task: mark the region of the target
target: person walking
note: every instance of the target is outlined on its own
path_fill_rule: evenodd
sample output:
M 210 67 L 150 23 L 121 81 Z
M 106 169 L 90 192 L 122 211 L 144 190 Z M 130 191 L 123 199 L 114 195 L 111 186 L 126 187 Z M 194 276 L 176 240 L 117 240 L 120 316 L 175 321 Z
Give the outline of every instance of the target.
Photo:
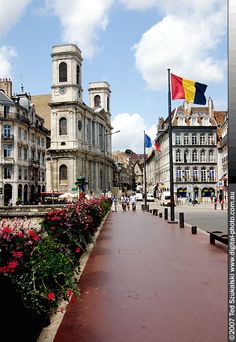
M 113 212 L 117 212 L 117 199 L 116 195 L 113 195 L 112 198 L 112 210 Z
M 135 193 L 132 193 L 129 200 L 130 200 L 130 203 L 133 211 L 137 210 L 136 209 L 136 197 Z

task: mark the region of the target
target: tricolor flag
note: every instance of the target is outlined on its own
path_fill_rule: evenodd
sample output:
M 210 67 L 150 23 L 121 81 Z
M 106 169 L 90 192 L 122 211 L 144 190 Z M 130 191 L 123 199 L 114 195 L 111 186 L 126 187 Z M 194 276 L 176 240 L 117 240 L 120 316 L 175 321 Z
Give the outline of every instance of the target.
M 161 150 L 160 149 L 160 145 L 156 142 L 154 140 L 154 145 L 157 151 L 160 152 Z
M 152 144 L 151 139 L 146 133 L 144 136 L 144 146 L 147 148 L 152 147 Z
M 207 85 L 190 80 L 187 80 L 173 74 L 171 74 L 171 84 L 172 100 L 180 99 L 184 99 L 189 102 L 191 103 L 205 105 L 206 103 L 206 98 L 204 94 L 206 90 L 207 86 Z

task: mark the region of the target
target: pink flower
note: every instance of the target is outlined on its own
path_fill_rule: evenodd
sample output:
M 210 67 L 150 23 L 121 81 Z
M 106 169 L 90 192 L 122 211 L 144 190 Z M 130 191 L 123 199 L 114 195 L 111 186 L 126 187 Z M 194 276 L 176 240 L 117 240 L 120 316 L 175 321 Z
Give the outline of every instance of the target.
M 80 248 L 76 248 L 75 252 L 78 253 L 80 253 L 81 249 Z

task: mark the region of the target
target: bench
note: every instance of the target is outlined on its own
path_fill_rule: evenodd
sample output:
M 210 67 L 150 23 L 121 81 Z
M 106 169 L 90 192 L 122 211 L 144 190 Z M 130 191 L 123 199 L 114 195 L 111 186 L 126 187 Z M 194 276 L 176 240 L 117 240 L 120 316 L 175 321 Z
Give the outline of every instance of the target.
M 210 235 L 210 244 L 215 244 L 215 240 L 219 241 L 224 244 L 227 245 L 228 245 L 228 235 L 223 233 L 222 231 L 211 231 L 213 232 L 208 231 L 208 232 Z

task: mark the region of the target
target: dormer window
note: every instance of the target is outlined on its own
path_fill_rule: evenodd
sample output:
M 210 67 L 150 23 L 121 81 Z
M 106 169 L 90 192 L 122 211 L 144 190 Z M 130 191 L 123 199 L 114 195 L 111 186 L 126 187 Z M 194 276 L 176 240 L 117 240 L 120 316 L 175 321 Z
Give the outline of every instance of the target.
M 184 118 L 183 117 L 179 117 L 178 120 L 178 126 L 184 126 Z
M 197 118 L 196 117 L 192 117 L 191 120 L 191 126 L 196 126 L 197 124 Z
M 61 62 L 59 66 L 59 82 L 67 82 L 67 64 L 65 62 Z

